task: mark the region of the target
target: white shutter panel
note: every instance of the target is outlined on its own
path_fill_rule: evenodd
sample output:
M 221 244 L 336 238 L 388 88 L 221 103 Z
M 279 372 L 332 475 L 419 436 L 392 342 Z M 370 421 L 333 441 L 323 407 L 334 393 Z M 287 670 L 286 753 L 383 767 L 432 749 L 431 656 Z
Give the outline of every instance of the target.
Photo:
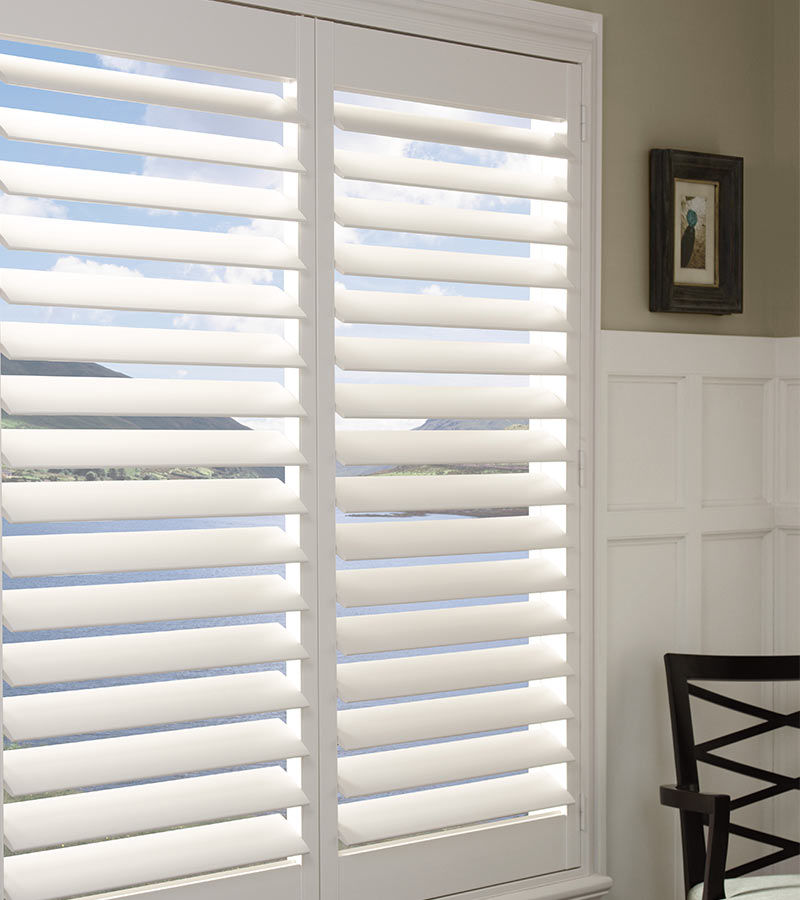
M 504 880 L 502 860 L 474 863 L 461 836 L 477 823 L 496 823 L 508 852 L 529 858 L 529 876 L 568 866 L 576 826 L 573 720 L 577 698 L 575 642 L 578 534 L 579 220 L 577 108 L 574 73 L 569 66 L 382 33 L 374 44 L 355 28 L 335 27 L 336 99 L 332 109 L 335 167 L 337 366 L 337 552 L 340 834 L 343 894 L 350 900 L 367 896 L 360 869 L 379 853 L 388 884 L 413 862 L 415 845 L 435 837 L 442 873 L 431 875 L 419 898 L 465 889 L 464 870 L 476 871 L 474 888 Z M 531 845 L 535 819 L 541 822 L 541 852 Z M 447 868 L 459 871 L 458 881 L 447 881 Z M 497 104 L 485 98 L 490 84 Z
M 263 890 L 300 898 L 300 860 L 309 848 L 301 824 L 308 798 L 300 774 L 309 753 L 299 711 L 308 707 L 300 667 L 314 645 L 301 624 L 307 586 L 303 563 L 316 552 L 301 521 L 310 511 L 306 475 L 314 445 L 303 402 L 306 363 L 297 325 L 308 309 L 307 244 L 299 236 L 308 216 L 296 179 L 313 140 L 309 116 L 298 127 L 298 19 L 213 4 L 194 4 L 191 20 L 163 20 L 154 3 L 142 20 L 162 23 L 171 66 L 14 44 L 0 56 L 0 126 L 3 132 L 0 293 L 7 306 L 0 326 L 3 484 L 4 654 L 5 806 L 5 897 L 9 900 L 54 900 L 278 863 L 264 870 Z M 148 54 L 147 35 L 117 34 L 106 5 L 97 34 L 140 59 Z M 222 29 L 238 35 L 236 49 L 214 46 Z M 224 896 L 239 897 L 235 876 Z

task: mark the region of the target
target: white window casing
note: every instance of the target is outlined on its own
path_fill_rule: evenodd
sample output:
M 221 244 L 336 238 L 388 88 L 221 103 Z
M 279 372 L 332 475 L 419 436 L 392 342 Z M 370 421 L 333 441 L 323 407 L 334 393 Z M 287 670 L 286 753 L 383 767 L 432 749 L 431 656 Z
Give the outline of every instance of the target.
M 372 900 L 466 899 L 565 900 L 603 896 L 601 711 L 595 700 L 592 473 L 594 344 L 599 312 L 599 18 L 524 0 L 297 2 L 173 0 L 165 7 L 119 0 L 28 0 L 0 22 L 0 145 L 0 245 L 1 328 L 2 459 L 4 678 L 4 900 L 147 898 L 154 900 Z M 203 430 L 174 424 L 186 418 L 243 422 Z M 107 426 L 107 418 L 149 421 L 146 427 Z M 92 471 L 63 481 L 52 470 Z

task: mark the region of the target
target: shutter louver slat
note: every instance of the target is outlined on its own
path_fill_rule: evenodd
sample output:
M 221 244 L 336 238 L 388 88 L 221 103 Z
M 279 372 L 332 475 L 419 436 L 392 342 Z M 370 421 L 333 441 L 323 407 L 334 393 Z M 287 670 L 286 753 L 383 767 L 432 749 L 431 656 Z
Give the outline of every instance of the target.
M 124 153 L 297 172 L 305 171 L 294 154 L 275 142 L 250 138 L 203 132 L 201 141 L 197 137 L 197 132 L 153 126 L 4 107 L 0 107 L 0 131 L 7 139 Z
M 570 328 L 562 312 L 552 307 L 530 301 L 505 300 L 457 296 L 439 296 L 412 294 L 401 292 L 383 292 L 359 290 L 336 290 L 336 317 L 346 323 L 472 328 L 506 330 L 568 332 Z
M 546 648 L 526 645 L 508 647 L 340 664 L 337 668 L 337 680 L 340 699 L 348 703 L 416 695 L 433 694 L 518 683 L 564 676 L 572 674 L 572 670 L 557 653 Z
M 336 386 L 336 412 L 347 418 L 435 418 L 477 419 L 496 418 L 564 418 L 569 415 L 563 402 L 550 391 L 532 388 L 512 387 L 478 387 L 466 388 L 446 386 L 423 387 L 387 384 L 351 384 L 341 383 Z
M 308 750 L 283 722 L 276 719 L 264 720 L 168 731 L 28 748 L 7 753 L 4 762 L 4 779 L 7 790 L 14 796 L 58 791 L 177 775 L 236 766 L 252 765 L 308 755 Z
M 292 104 L 270 93 L 127 72 L 56 62 L 47 60 L 0 54 L 0 76 L 6 83 L 52 91 L 58 91 L 116 100 L 175 107 L 200 111 L 290 121 L 296 120 L 296 110 Z
M 339 619 L 337 627 L 337 639 L 340 651 L 345 655 L 372 653 L 487 641 L 495 641 L 569 632 L 570 628 L 563 617 L 548 602 L 528 601 L 398 613 L 347 616 Z M 472 564 L 474 568 L 481 565 L 494 565 L 490 564 Z M 442 568 L 457 569 L 457 565 Z
M 123 363 L 150 364 L 244 366 L 272 368 L 303 367 L 304 361 L 289 344 L 277 335 L 228 333 L 141 328 L 117 328 L 109 326 L 48 325 L 36 323 L 4 323 L 0 328 L 0 345 L 7 358 L 58 361 L 97 361 Z
M 563 268 L 555 263 L 522 257 L 497 256 L 486 253 L 474 253 L 339 243 L 336 247 L 336 267 L 341 274 L 350 275 L 419 280 L 550 288 L 571 288 Z
M 565 202 L 571 200 L 564 179 L 538 175 L 526 175 L 522 178 L 519 172 L 498 170 L 485 167 L 411 158 L 388 158 L 374 154 L 337 150 L 334 157 L 336 174 L 345 179 L 387 183 L 416 187 L 439 189 Z
M 145 831 L 250 815 L 308 803 L 308 798 L 281 768 L 270 768 L 205 776 L 152 784 L 146 784 L 14 803 L 5 811 L 4 830 L 6 844 L 15 852 L 108 837 L 123 836 Z
M 290 201 L 277 191 L 231 185 L 197 182 L 181 179 L 146 176 L 14 162 L 0 161 L 0 187 L 6 194 L 49 197 L 57 199 L 97 203 L 110 203 L 186 211 L 300 221 L 303 217 Z
M 184 480 L 139 481 L 49 482 L 9 483 L 4 486 L 2 507 L 4 518 L 13 523 L 29 522 L 195 518 L 226 516 L 255 516 L 305 513 L 306 509 L 297 496 L 278 479 Z
M 563 138 L 556 135 L 544 135 L 525 129 L 437 116 L 417 115 L 370 107 L 339 103 L 334 103 L 334 123 L 340 129 L 411 140 L 436 142 L 476 148 L 566 158 L 570 155 Z
M 192 678 L 169 681 L 52 692 L 4 698 L 4 719 L 7 736 L 13 741 L 36 740 L 60 736 L 129 729 L 197 720 L 258 714 L 305 707 L 309 704 L 299 691 L 278 671 Z
M 153 260 L 198 263 L 204 265 L 218 265 L 301 270 L 305 267 L 286 245 L 276 238 L 195 230 L 48 218 L 31 216 L 0 214 L 0 241 L 9 249 L 96 256 L 129 257 Z
M 573 760 L 572 754 L 549 732 L 539 729 L 534 732 L 529 730 L 417 747 L 344 757 L 338 762 L 339 788 L 344 797 L 353 797 L 499 774 Z
M 425 204 L 397 203 L 339 196 L 335 202 L 335 220 L 342 226 L 362 229 L 385 230 L 485 239 L 566 245 L 571 243 L 564 226 L 555 222 L 514 213 L 504 213 L 456 208 L 435 208 Z
M 279 575 L 250 575 L 228 577 L 121 583 L 58 587 L 13 589 L 4 593 L 3 623 L 12 631 L 32 631 L 36 630 L 124 624 L 241 615 L 250 615 L 308 609 L 300 595 Z
M 562 443 L 549 433 L 540 430 L 466 431 L 429 431 L 415 430 L 408 432 L 366 431 L 340 431 L 336 438 L 337 459 L 345 465 L 382 464 L 463 464 L 492 462 L 499 463 L 517 463 L 568 460 L 570 456 Z
M 337 477 L 336 486 L 337 505 L 343 512 L 422 511 L 514 508 L 567 503 L 567 493 L 552 479 L 545 475 L 521 474 L 417 476 L 405 476 L 401 478 L 388 478 L 384 476 Z
M 169 468 L 181 465 L 228 467 L 248 467 L 305 464 L 305 459 L 296 447 L 280 433 L 265 431 L 204 431 L 61 429 L 14 429 L 3 435 L 2 458 L 4 466 L 12 468 L 49 468 L 86 469 L 128 467 Z
M 341 839 L 347 844 L 361 843 L 506 817 L 573 803 L 573 797 L 545 772 L 507 777 L 469 784 L 434 789 L 429 791 L 346 803 L 341 806 L 339 823 Z
M 286 631 L 280 624 L 271 623 L 134 634 L 13 643 L 9 645 L 3 659 L 3 671 L 7 682 L 13 686 L 106 679 L 198 669 L 210 669 L 307 658 L 308 654 Z
M 292 394 L 280 385 L 268 382 L 185 381 L 137 378 L 112 378 L 40 376 L 4 376 L 0 390 L 3 410 L 13 415 L 178 416 L 304 416 L 304 411 Z
M 336 546 L 338 555 L 344 560 L 388 559 L 392 558 L 510 552 L 567 546 L 566 534 L 554 523 L 545 517 L 529 516 L 508 516 L 471 520 L 455 520 L 388 523 L 377 528 L 369 524 L 338 524 L 336 530 Z
M 335 340 L 337 365 L 344 370 L 422 372 L 439 373 L 455 373 L 541 375 L 561 375 L 569 372 L 562 356 L 550 348 L 506 343 L 438 341 L 422 341 L 339 337 Z
M 534 731 L 526 730 L 418 747 L 408 747 L 402 750 L 385 750 L 381 753 L 360 753 L 355 756 L 346 756 L 339 760 L 339 789 L 345 797 L 356 797 L 406 789 L 449 781 L 460 781 L 485 775 L 497 775 L 570 761 L 574 758 L 567 748 L 550 733 L 541 728 Z
M 0 269 L 0 294 L 8 303 L 20 305 L 44 305 L 143 311 L 266 317 L 305 318 L 299 307 L 282 289 L 266 285 L 232 285 L 220 283 L 158 278 L 118 277 L 16 269 Z
M 550 689 L 541 687 L 530 687 L 427 700 L 411 701 L 382 706 L 340 710 L 338 717 L 340 745 L 347 750 L 352 750 L 481 732 L 499 730 L 570 718 L 573 714 Z
M 397 567 L 387 569 L 373 568 L 337 572 L 337 601 L 347 608 L 413 602 L 439 601 L 565 590 L 568 585 L 565 575 L 550 561 L 532 559 L 494 561 Z M 339 624 L 348 631 L 364 627 L 348 620 Z
M 102 843 L 40 851 L 7 859 L 5 863 L 5 888 L 10 900 L 57 900 L 62 897 L 124 888 L 137 885 L 253 865 L 308 852 L 308 847 L 283 816 L 275 814 L 177 830 L 164 833 L 117 839 Z
M 298 546 L 282 529 L 275 527 L 256 527 L 252 528 L 216 528 L 165 531 L 75 533 L 4 537 L 3 570 L 13 577 L 24 577 L 97 573 L 261 565 L 306 561 L 306 556 Z

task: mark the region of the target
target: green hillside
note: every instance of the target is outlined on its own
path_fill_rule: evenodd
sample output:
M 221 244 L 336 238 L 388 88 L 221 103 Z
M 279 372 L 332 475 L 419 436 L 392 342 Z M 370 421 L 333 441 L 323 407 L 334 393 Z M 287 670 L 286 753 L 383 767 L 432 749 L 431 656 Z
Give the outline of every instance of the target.
M 13 416 L 2 413 L 3 428 L 50 429 L 97 429 L 130 430 L 136 429 L 191 430 L 250 430 L 247 426 L 230 417 L 173 417 L 155 416 L 145 417 L 103 416 Z M 198 466 L 156 470 L 134 467 L 97 470 L 74 470 L 4 469 L 3 476 L 6 481 L 61 481 L 107 479 L 125 480 L 132 479 L 200 478 L 220 477 L 233 478 L 273 477 L 283 480 L 283 467 L 242 467 L 210 468 Z M 123 378 L 130 377 L 96 363 L 86 363 L 10 360 L 3 356 L 0 360 L 3 375 Z

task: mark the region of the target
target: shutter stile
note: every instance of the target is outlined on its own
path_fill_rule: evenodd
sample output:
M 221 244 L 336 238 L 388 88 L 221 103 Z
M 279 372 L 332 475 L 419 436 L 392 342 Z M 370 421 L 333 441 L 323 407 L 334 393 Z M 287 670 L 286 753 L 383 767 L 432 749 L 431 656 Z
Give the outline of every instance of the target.
M 301 835 L 299 809 L 309 804 L 294 762 L 309 756 L 293 714 L 309 705 L 299 686 L 300 663 L 310 658 L 296 622 L 308 605 L 290 571 L 309 558 L 294 522 L 310 512 L 291 472 L 309 462 L 292 425 L 306 414 L 291 374 L 306 367 L 290 322 L 306 317 L 293 273 L 305 269 L 296 233 L 304 220 L 294 176 L 303 171 L 294 134 L 298 115 L 291 70 L 260 81 L 157 66 L 153 76 L 132 62 L 123 71 L 71 52 L 69 62 L 28 57 L 0 53 L 0 78 L 13 102 L 0 108 L 0 128 L 9 157 L 0 161 L 0 187 L 12 201 L 0 215 L 0 292 L 10 311 L 0 329 L 2 407 L 4 623 L 8 631 L 4 651 L 5 789 L 5 896 L 10 900 L 56 900 L 283 861 L 295 867 L 309 848 Z M 35 109 L 52 90 L 60 93 L 66 115 Z M 296 23 L 287 16 L 274 38 L 293 43 Z M 187 127 L 160 127 L 166 116 Z
M 472 113 L 359 94 L 342 94 L 334 105 L 336 194 L 336 361 L 337 461 L 338 645 L 339 838 L 345 848 L 441 833 L 499 820 L 562 812 L 575 802 L 566 786 L 566 765 L 575 758 L 564 737 L 573 712 L 564 700 L 577 669 L 565 651 L 572 628 L 565 615 L 564 592 L 575 585 L 566 561 L 574 556 L 575 531 L 569 524 L 577 500 L 568 383 L 577 374 L 567 297 L 576 294 L 569 262 L 577 250 L 570 215 L 577 208 L 566 178 L 573 153 L 563 128 Z

